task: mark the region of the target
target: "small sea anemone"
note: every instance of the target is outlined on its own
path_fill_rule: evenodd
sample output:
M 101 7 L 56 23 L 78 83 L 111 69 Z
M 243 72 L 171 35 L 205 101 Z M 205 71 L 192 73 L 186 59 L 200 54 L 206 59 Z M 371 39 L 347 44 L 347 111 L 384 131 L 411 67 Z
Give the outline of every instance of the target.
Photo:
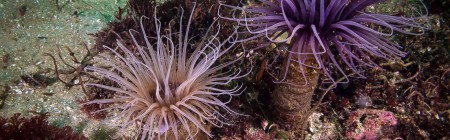
M 134 48 L 134 52 L 117 40 L 118 49 L 103 46 L 109 50 L 116 56 L 118 60 L 102 55 L 102 62 L 113 69 L 106 69 L 98 67 L 86 67 L 86 70 L 96 73 L 116 83 L 119 86 L 111 86 L 93 83 L 85 84 L 89 86 L 95 86 L 116 92 L 114 98 L 94 100 L 86 104 L 116 104 L 104 110 L 118 109 L 120 112 L 116 117 L 123 119 L 122 127 L 126 128 L 136 123 L 139 127 L 141 139 L 166 138 L 170 135 L 178 139 L 183 131 L 188 139 L 193 139 L 200 130 L 211 137 L 206 125 L 210 124 L 218 127 L 229 123 L 224 122 L 225 118 L 223 113 L 239 114 L 226 106 L 233 96 L 239 95 L 243 85 L 236 84 L 230 89 L 222 89 L 229 86 L 231 81 L 246 75 L 237 70 L 221 71 L 240 59 L 214 65 L 218 59 L 235 45 L 236 33 L 222 41 L 218 40 L 220 25 L 214 23 L 200 42 L 192 44 L 188 36 L 193 12 L 192 11 L 185 30 L 182 29 L 182 14 L 178 33 L 172 33 L 168 30 L 166 35 L 161 35 L 161 24 L 155 15 L 156 37 L 149 37 L 145 34 L 145 30 L 142 22 L 147 17 L 141 17 L 140 22 L 141 30 L 140 35 L 145 45 L 138 44 L 136 36 L 137 31 L 131 30 L 129 32 L 135 45 L 127 47 Z M 228 97 L 228 101 L 219 100 L 219 96 Z M 211 35 L 212 30 L 218 31 Z
M 222 7 L 227 7 L 243 11 L 244 17 L 221 17 L 225 19 L 236 21 L 242 25 L 247 27 L 247 32 L 255 35 L 240 41 L 246 41 L 258 38 L 264 36 L 272 42 L 283 43 L 288 43 L 291 45 L 286 50 L 288 59 L 285 72 L 293 60 L 298 63 L 303 74 L 303 66 L 321 69 L 328 78 L 334 83 L 335 81 L 331 73 L 331 69 L 337 70 L 347 79 L 346 70 L 339 65 L 344 63 L 348 66 L 349 70 L 361 77 L 365 77 L 360 73 L 360 66 L 378 67 L 378 65 L 371 60 L 371 55 L 389 60 L 395 60 L 407 55 L 400 50 L 401 46 L 391 41 L 389 37 L 393 35 L 393 31 L 411 35 L 418 35 L 423 34 L 424 28 L 417 22 L 421 17 L 404 17 L 387 15 L 383 14 L 371 13 L 365 10 L 369 6 L 385 0 L 272 0 L 260 0 L 261 4 L 256 4 L 244 8 L 222 4 Z M 314 65 L 310 65 L 305 62 L 308 57 L 312 57 L 316 60 Z M 266 46 L 266 43 L 255 49 Z M 287 71 L 282 78 L 286 78 Z M 302 75 L 306 79 L 305 74 Z

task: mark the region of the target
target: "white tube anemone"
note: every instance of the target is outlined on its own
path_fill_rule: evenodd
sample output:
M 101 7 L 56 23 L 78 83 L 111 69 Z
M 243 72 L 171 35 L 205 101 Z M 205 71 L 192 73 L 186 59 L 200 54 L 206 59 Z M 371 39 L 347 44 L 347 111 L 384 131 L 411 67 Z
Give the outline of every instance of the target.
M 236 32 L 221 42 L 218 38 L 220 25 L 212 25 L 201 41 L 193 45 L 189 44 L 189 30 L 193 13 L 191 12 L 185 33 L 183 33 L 181 17 L 178 33 L 161 35 L 161 24 L 158 19 L 154 17 L 156 29 L 156 43 L 150 43 L 149 38 L 145 33 L 142 21 L 145 17 L 140 18 L 141 34 L 146 45 L 140 45 L 134 35 L 137 31 L 129 30 L 137 52 L 130 51 L 125 45 L 118 41 L 118 50 L 104 46 L 116 55 L 119 60 L 113 60 L 105 56 L 101 57 L 103 63 L 112 67 L 114 71 L 98 67 L 86 67 L 87 71 L 96 73 L 116 83 L 119 87 L 90 83 L 86 86 L 95 86 L 117 92 L 113 99 L 102 99 L 90 101 L 86 104 L 96 103 L 101 104 L 111 103 L 116 105 L 103 110 L 117 109 L 121 112 L 116 116 L 124 120 L 123 127 L 128 127 L 136 122 L 140 122 L 141 139 L 166 137 L 171 133 L 178 139 L 179 131 L 187 132 L 187 139 L 193 139 L 199 130 L 211 137 L 210 133 L 205 126 L 206 122 L 220 128 L 224 123 L 225 116 L 220 113 L 219 109 L 232 114 L 238 114 L 225 105 L 230 101 L 224 102 L 218 99 L 219 95 L 230 97 L 239 95 L 243 85 L 238 85 L 231 89 L 221 89 L 222 85 L 228 85 L 230 81 L 243 77 L 248 74 L 242 74 L 239 70 L 235 72 L 221 72 L 222 69 L 229 66 L 239 59 L 216 65 L 216 61 L 231 48 L 235 45 Z M 214 27 L 218 27 L 217 32 L 211 35 L 210 31 Z M 190 52 L 188 47 L 195 48 Z M 119 49 L 124 53 L 118 53 Z M 196 126 L 193 130 L 191 126 Z

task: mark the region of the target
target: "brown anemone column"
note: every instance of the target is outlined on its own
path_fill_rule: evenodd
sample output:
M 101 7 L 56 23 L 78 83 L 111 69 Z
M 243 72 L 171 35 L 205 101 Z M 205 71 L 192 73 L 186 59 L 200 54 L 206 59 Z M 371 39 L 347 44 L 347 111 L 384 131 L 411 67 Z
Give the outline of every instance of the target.
M 293 62 L 288 66 L 286 67 L 287 61 L 286 59 L 283 67 L 288 69 L 286 79 L 284 82 L 288 82 L 276 85 L 275 91 L 272 95 L 272 100 L 275 110 L 277 114 L 276 123 L 286 130 L 291 133 L 289 137 L 298 136 L 299 132 L 303 131 L 301 126 L 305 123 L 309 116 L 308 112 L 311 108 L 311 101 L 314 91 L 317 86 L 319 74 L 316 69 L 309 68 L 307 67 L 303 67 L 307 80 L 304 79 L 298 63 Z M 315 61 L 314 57 L 307 57 L 306 64 L 312 65 Z M 296 84 L 296 86 L 288 84 L 286 83 Z M 308 81 L 306 86 L 305 83 L 306 81 Z

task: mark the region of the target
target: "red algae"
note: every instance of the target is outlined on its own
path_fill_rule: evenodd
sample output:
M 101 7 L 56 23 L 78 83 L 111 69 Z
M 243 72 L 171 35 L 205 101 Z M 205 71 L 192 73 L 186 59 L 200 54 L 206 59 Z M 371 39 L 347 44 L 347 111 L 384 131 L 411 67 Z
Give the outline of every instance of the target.
M 32 140 L 30 139 L 37 140 L 53 139 L 80 140 L 87 140 L 87 138 L 80 134 L 73 133 L 73 129 L 71 127 L 67 126 L 60 128 L 53 126 L 49 125 L 47 119 L 50 115 L 48 113 L 44 113 L 30 118 L 20 117 L 21 113 L 16 113 L 10 119 L 0 118 L 0 140 L 9 140 L 13 139 L 18 140 Z

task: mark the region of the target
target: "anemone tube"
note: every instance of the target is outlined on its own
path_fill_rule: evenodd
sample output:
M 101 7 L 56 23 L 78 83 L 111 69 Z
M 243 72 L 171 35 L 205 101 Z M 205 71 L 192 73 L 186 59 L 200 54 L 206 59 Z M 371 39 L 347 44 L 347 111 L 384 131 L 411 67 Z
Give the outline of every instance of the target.
M 285 51 L 284 71 L 280 76 L 282 80 L 276 82 L 281 83 L 277 88 L 273 96 L 273 102 L 280 115 L 288 114 L 304 114 L 310 107 L 310 100 L 314 90 L 304 90 L 295 88 L 307 88 L 316 87 L 318 73 L 310 72 L 316 70 L 321 70 L 325 78 L 324 83 L 330 83 L 335 84 L 341 82 L 335 79 L 337 77 L 343 77 L 347 79 L 342 82 L 348 82 L 348 75 L 349 71 L 357 76 L 357 78 L 366 78 L 361 72 L 362 67 L 378 68 L 377 64 L 371 60 L 372 56 L 392 61 L 399 59 L 407 54 L 400 50 L 401 46 L 394 42 L 390 41 L 389 37 L 395 32 L 411 35 L 422 35 L 425 29 L 417 21 L 425 18 L 423 17 L 403 17 L 372 13 L 365 11 L 368 6 L 384 1 L 385 0 L 275 0 L 271 1 L 267 0 L 260 0 L 260 5 L 252 6 L 240 7 L 222 4 L 220 8 L 231 8 L 237 11 L 242 11 L 244 17 L 227 17 L 219 16 L 225 19 L 235 21 L 246 28 L 246 32 L 252 36 L 239 40 L 243 42 L 263 37 L 267 38 L 269 42 L 284 43 L 288 45 L 287 49 L 281 51 Z M 307 116 L 298 115 L 294 115 L 292 120 L 301 124 Z M 267 46 L 267 44 L 262 44 L 254 49 L 258 49 Z M 284 116 L 280 122 L 286 122 L 285 119 L 290 117 Z M 304 93 L 290 93 L 288 92 L 304 91 Z M 282 37 L 283 34 L 287 34 L 287 38 Z M 290 88 L 293 90 L 285 90 L 285 88 Z M 291 66 L 296 63 L 298 66 Z M 340 64 L 346 64 L 342 67 Z M 297 111 L 293 113 L 291 111 Z
M 208 125 L 213 125 L 217 127 L 228 125 L 227 120 L 222 113 L 239 114 L 226 106 L 233 96 L 239 95 L 242 90 L 243 86 L 239 84 L 230 89 L 223 89 L 218 87 L 226 87 L 231 81 L 247 75 L 239 70 L 221 71 L 222 69 L 231 65 L 239 59 L 215 65 L 216 61 L 236 44 L 237 33 L 235 33 L 222 41 L 218 39 L 220 24 L 217 24 L 217 32 L 210 35 L 215 25 L 211 25 L 206 34 L 201 41 L 192 46 L 189 42 L 189 30 L 193 12 L 191 12 L 184 34 L 182 28 L 183 18 L 180 19 L 179 32 L 161 35 L 161 24 L 155 14 L 156 37 L 147 37 L 142 21 L 147 17 L 141 17 L 140 22 L 141 30 L 140 34 L 145 43 L 144 45 L 138 44 L 137 31 L 129 30 L 137 52 L 133 52 L 117 39 L 118 49 L 103 46 L 112 52 L 118 59 L 113 59 L 109 56 L 102 54 L 101 59 L 103 63 L 112 68 L 111 70 L 99 67 L 87 67 L 86 70 L 97 74 L 116 83 L 119 87 L 90 83 L 86 86 L 95 86 L 117 92 L 113 99 L 92 100 L 86 104 L 114 104 L 114 106 L 99 111 L 112 110 L 120 111 L 115 117 L 123 121 L 120 127 L 125 128 L 135 125 L 138 127 L 141 139 L 178 139 L 182 137 L 188 139 L 195 139 L 200 130 L 202 134 L 211 135 L 208 129 Z M 230 97 L 228 101 L 220 101 L 218 96 Z M 155 43 L 151 43 L 150 39 L 155 39 Z M 193 51 L 188 51 L 191 46 Z

